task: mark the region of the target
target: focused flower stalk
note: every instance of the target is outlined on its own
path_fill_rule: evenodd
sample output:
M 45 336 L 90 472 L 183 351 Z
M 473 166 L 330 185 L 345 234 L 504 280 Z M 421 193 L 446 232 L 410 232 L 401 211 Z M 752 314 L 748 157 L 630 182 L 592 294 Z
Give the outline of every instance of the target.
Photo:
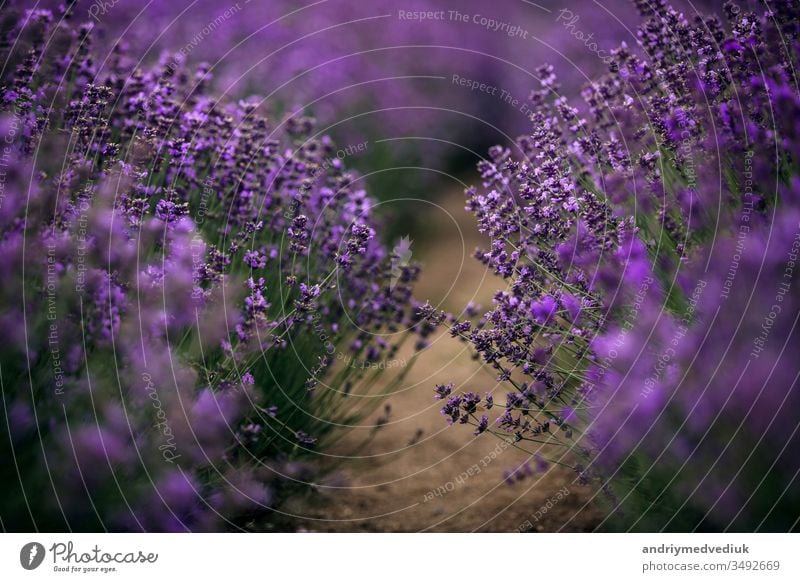
M 452 317 L 424 308 L 422 314 L 468 344 L 497 377 L 486 398 L 445 385 L 435 389 L 449 423 L 473 424 L 476 435 L 495 434 L 530 454 L 574 469 L 576 481 L 596 486 L 608 510 L 607 527 L 650 530 L 796 530 L 800 503 L 794 482 L 800 467 L 797 424 L 798 330 L 797 256 L 800 249 L 800 97 L 796 75 L 800 21 L 796 7 L 789 1 L 770 2 L 762 14 L 751 13 L 732 3 L 725 4 L 726 25 L 714 16 L 688 19 L 661 1 L 636 2 L 644 20 L 634 49 L 623 44 L 611 54 L 609 73 L 585 88 L 583 109 L 561 94 L 552 66 L 537 70 L 541 88 L 531 93 L 532 130 L 511 149 L 495 146 L 479 167 L 483 185 L 467 191 L 467 206 L 492 244 L 475 256 L 508 282 L 507 289 L 496 293 L 493 308 L 481 317 Z M 505 406 L 494 405 L 494 390 L 508 387 Z
M 320 480 L 331 467 L 309 461 L 309 453 L 322 446 L 334 427 L 365 417 L 381 399 L 357 399 L 376 385 L 380 361 L 394 356 L 407 332 L 418 322 L 410 290 L 418 270 L 414 264 L 396 265 L 377 237 L 371 199 L 337 157 L 330 139 L 313 135 L 313 119 L 291 117 L 274 126 L 259 112 L 267 107 L 255 98 L 232 103 L 215 96 L 207 66 L 189 70 L 166 57 L 158 67 L 142 68 L 118 46 L 101 68 L 93 48 L 94 24 L 75 25 L 72 7 L 56 12 L 33 10 L 3 18 L 0 93 L 0 142 L 2 146 L 0 213 L 0 327 L 5 335 L 0 356 L 2 399 L 0 454 L 6 461 L 0 510 L 5 530 L 84 530 L 183 531 L 287 527 L 278 509 L 283 498 Z M 336 364 L 345 357 L 376 364 L 366 369 Z M 392 379 L 383 378 L 383 389 L 391 389 Z

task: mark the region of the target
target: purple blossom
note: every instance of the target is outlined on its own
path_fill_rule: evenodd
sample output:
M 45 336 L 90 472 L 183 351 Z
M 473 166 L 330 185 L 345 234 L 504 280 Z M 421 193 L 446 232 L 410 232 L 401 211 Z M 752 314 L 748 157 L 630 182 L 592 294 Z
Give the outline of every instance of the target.
M 374 204 L 342 162 L 331 164 L 338 150 L 329 137 L 315 135 L 313 119 L 297 117 L 272 125 L 270 104 L 227 98 L 213 87 L 207 66 L 164 60 L 146 65 L 120 45 L 104 55 L 104 38 L 93 25 L 74 24 L 80 10 L 17 12 L 14 5 L 3 16 L 0 140 L 4 144 L 0 196 L 0 325 L 7 334 L 0 358 L 4 377 L 30 380 L 9 383 L 9 414 L 2 416 L 1 455 L 19 460 L 14 483 L 0 479 L 7 496 L 0 502 L 4 525 L 10 529 L 200 531 L 239 527 L 244 516 L 270 522 L 275 514 L 264 510 L 284 500 L 281 465 L 301 462 L 307 445 L 324 446 L 332 425 L 292 410 L 309 405 L 303 362 L 335 350 L 362 352 L 375 363 L 395 352 L 403 332 L 419 323 L 411 289 L 419 268 L 411 263 L 399 269 L 396 285 L 390 285 L 391 255 L 376 237 Z M 351 413 L 350 400 L 335 400 L 328 409 L 338 423 Z M 336 267 L 340 244 L 350 252 L 346 273 Z M 19 503 L 19 485 L 24 483 L 32 513 Z M 326 379 L 331 366 L 323 366 L 310 375 Z M 27 485 L 49 479 L 49 492 Z M 352 385 L 360 379 L 348 371 L 342 382 Z
M 489 417 L 486 415 L 482 415 L 475 430 L 473 434 L 477 436 L 481 434 L 487 430 L 489 423 Z
M 781 44 L 781 38 L 799 33 L 796 9 L 781 1 L 760 15 L 726 4 L 727 25 L 713 16 L 690 20 L 664 2 L 636 2 L 643 19 L 636 51 L 623 44 L 610 53 L 610 71 L 585 87 L 583 108 L 560 96 L 553 66 L 538 68 L 540 87 L 531 93 L 531 131 L 517 140 L 517 152 L 497 145 L 478 166 L 483 187 L 467 189 L 467 207 L 490 240 L 475 256 L 507 284 L 495 294 L 493 309 L 469 328 L 467 341 L 509 391 L 505 407 L 494 422 L 521 446 L 567 445 L 562 461 L 572 465 L 579 484 L 595 483 L 613 503 L 613 519 L 649 529 L 793 529 L 798 516 L 798 497 L 787 493 L 775 506 L 766 491 L 788 491 L 800 465 L 789 418 L 778 421 L 791 411 L 798 363 L 784 359 L 797 340 L 794 323 L 800 310 L 790 293 L 799 272 L 793 268 L 800 232 L 798 167 L 800 94 L 793 80 L 798 46 Z M 445 413 L 451 423 L 460 418 L 461 400 L 449 403 Z M 546 469 L 545 459 L 532 453 L 539 471 Z M 787 157 L 769 155 L 777 146 Z
M 435 388 L 435 399 L 440 400 L 447 398 L 452 393 L 453 383 L 443 385 L 437 385 Z

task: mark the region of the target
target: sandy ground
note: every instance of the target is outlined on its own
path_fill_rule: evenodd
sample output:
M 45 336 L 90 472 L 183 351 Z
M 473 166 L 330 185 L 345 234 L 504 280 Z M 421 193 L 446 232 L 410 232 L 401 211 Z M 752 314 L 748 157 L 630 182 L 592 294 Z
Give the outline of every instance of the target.
M 465 345 L 441 333 L 420 356 L 398 391 L 389 398 L 392 409 L 389 421 L 357 456 L 343 461 L 340 488 L 324 488 L 284 509 L 301 516 L 302 527 L 308 531 L 382 532 L 444 531 L 455 532 L 488 531 L 583 531 L 592 529 L 602 519 L 598 510 L 588 502 L 593 492 L 575 483 L 573 472 L 557 467 L 510 485 L 504 479 L 504 470 L 516 468 L 526 461 L 529 456 L 490 434 L 473 437 L 471 427 L 459 425 L 448 426 L 439 412 L 441 404 L 433 399 L 433 385 L 451 381 L 464 390 L 495 393 L 497 401 L 504 401 L 503 388 L 496 386 L 495 377 L 473 360 Z M 463 198 L 458 192 L 442 202 L 442 208 L 425 214 L 425 232 L 435 232 L 442 242 L 428 241 L 423 253 L 424 271 L 416 295 L 450 310 L 474 300 L 487 307 L 495 290 L 503 287 L 503 282 L 491 276 L 471 254 L 481 242 L 469 216 L 463 209 Z M 367 435 L 369 429 L 354 429 L 334 448 L 333 454 L 349 455 Z M 414 439 L 419 428 L 424 434 Z

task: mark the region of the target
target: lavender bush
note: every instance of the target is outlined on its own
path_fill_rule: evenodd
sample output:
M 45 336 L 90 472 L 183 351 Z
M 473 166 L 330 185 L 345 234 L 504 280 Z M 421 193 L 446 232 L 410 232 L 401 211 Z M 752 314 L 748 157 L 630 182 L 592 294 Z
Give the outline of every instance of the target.
M 2 11 L 0 97 L 0 325 L 5 339 L 0 353 L 2 490 L 0 516 L 4 530 L 127 530 L 172 531 L 291 527 L 279 510 L 284 497 L 318 484 L 330 466 L 308 463 L 308 454 L 325 446 L 334 426 L 359 422 L 380 399 L 360 397 L 373 389 L 381 368 L 341 365 L 348 357 L 377 364 L 393 357 L 417 316 L 409 291 L 418 269 L 397 262 L 378 240 L 371 201 L 354 174 L 345 169 L 328 137 L 314 137 L 313 119 L 298 116 L 276 123 L 263 116 L 266 106 L 256 98 L 238 102 L 216 97 L 203 70 L 168 62 L 148 69 L 117 46 L 104 63 L 95 56 L 95 26 L 72 8 L 59 10 Z M 391 389 L 391 379 L 383 378 L 382 389 Z
M 799 94 L 796 75 L 800 18 L 793 2 L 773 1 L 757 14 L 728 2 L 724 22 L 716 17 L 687 18 L 661 1 L 641 1 L 636 4 L 644 20 L 635 46 L 622 45 L 612 53 L 607 74 L 584 89 L 585 107 L 575 107 L 562 95 L 552 66 L 538 69 L 541 88 L 532 93 L 532 132 L 518 140 L 515 151 L 497 146 L 479 167 L 484 188 L 468 190 L 468 206 L 492 244 L 475 255 L 509 283 L 495 295 L 493 308 L 481 317 L 450 317 L 426 306 L 423 315 L 469 344 L 484 363 L 496 371 L 498 389 L 508 388 L 504 404 L 482 389 L 457 390 L 451 383 L 435 387 L 448 422 L 474 425 L 474 435 L 496 434 L 526 451 L 540 471 L 553 463 L 572 467 L 577 482 L 593 485 L 609 512 L 606 527 L 649 530 L 796 530 L 800 521 L 798 434 L 798 280 L 797 259 L 800 248 Z

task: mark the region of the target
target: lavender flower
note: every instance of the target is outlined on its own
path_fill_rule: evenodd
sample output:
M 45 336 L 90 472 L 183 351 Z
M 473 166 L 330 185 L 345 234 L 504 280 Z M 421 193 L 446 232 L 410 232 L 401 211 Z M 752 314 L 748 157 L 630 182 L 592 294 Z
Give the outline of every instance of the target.
M 482 415 L 479 421 L 476 429 L 473 434 L 477 436 L 481 434 L 487 430 L 489 423 L 489 417 L 486 415 Z
M 435 388 L 435 399 L 440 400 L 447 398 L 452 393 L 453 383 L 443 385 L 437 385 Z
M 3 18 L 0 58 L 5 63 L 0 81 L 0 140 L 5 144 L 0 199 L 0 324 L 7 333 L 0 360 L 6 394 L 3 404 L 1 455 L 17 459 L 18 474 L 4 476 L 0 509 L 6 529 L 180 531 L 242 529 L 254 519 L 269 521 L 277 504 L 296 487 L 281 482 L 309 446 L 324 447 L 331 427 L 350 417 L 350 401 L 335 391 L 308 416 L 307 376 L 321 382 L 333 375 L 330 348 L 377 361 L 396 351 L 398 339 L 417 322 L 417 306 L 410 294 L 418 267 L 407 264 L 394 284 L 390 275 L 390 254 L 377 238 L 371 200 L 338 159 L 331 139 L 312 136 L 313 119 L 271 125 L 251 100 L 232 102 L 216 94 L 205 72 L 168 62 L 141 68 L 118 46 L 110 59 L 100 59 L 91 46 L 97 38 L 93 25 L 73 25 L 75 9 L 67 6 L 54 13 L 41 9 Z M 368 391 L 375 376 L 346 370 L 341 381 Z M 336 265 L 339 248 L 349 249 L 348 269 Z
M 794 81 L 798 57 L 796 40 L 800 27 L 796 10 L 787 2 L 774 2 L 761 16 L 727 3 L 727 26 L 714 16 L 689 20 L 664 2 L 637 2 L 644 20 L 635 50 L 623 44 L 611 52 L 609 73 L 586 86 L 583 110 L 557 94 L 560 85 L 550 65 L 536 70 L 542 87 L 531 94 L 532 131 L 517 141 L 520 157 L 497 145 L 479 166 L 483 189 L 467 189 L 467 207 L 491 242 L 475 256 L 507 282 L 507 290 L 496 293 L 492 310 L 472 325 L 437 319 L 468 343 L 511 393 L 493 425 L 536 459 L 542 470 L 549 462 L 531 447 L 562 452 L 554 460 L 573 466 L 577 482 L 596 486 L 611 503 L 610 520 L 628 529 L 795 529 L 800 503 L 791 484 L 800 467 L 793 421 L 785 416 L 793 407 L 797 364 L 785 358 L 797 341 L 794 324 L 800 310 L 790 294 L 797 277 L 794 266 L 800 237 L 798 173 L 800 94 Z M 454 396 L 443 411 L 451 423 L 459 419 L 464 397 Z

